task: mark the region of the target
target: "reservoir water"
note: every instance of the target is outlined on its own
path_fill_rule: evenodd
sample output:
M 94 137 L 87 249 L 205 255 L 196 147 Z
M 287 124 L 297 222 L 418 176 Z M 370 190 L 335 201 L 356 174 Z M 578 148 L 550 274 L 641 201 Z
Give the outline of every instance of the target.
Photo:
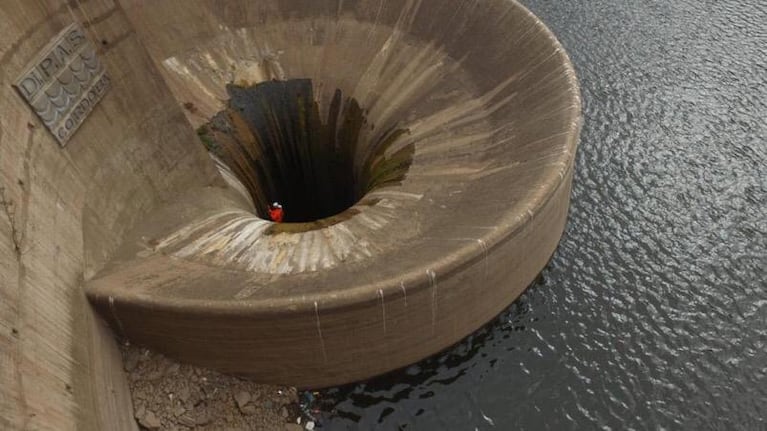
M 315 403 L 324 430 L 352 430 L 728 429 L 767 429 L 767 4 L 763 0 L 669 1 L 574 0 L 570 1 L 526 0 L 525 4 L 548 24 L 564 44 L 578 71 L 584 97 L 584 126 L 578 156 L 570 220 L 560 247 L 538 281 L 500 317 L 450 350 L 401 371 L 360 384 L 321 391 Z

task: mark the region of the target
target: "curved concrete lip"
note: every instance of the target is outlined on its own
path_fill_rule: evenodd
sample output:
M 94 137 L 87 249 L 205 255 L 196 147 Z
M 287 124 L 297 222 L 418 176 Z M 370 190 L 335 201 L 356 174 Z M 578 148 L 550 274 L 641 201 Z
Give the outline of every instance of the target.
M 408 129 L 396 146 L 415 144 L 413 163 L 401 184 L 372 190 L 358 204 L 321 226 L 274 225 L 253 215 L 252 203 L 226 167 L 220 168 L 231 187 L 180 191 L 178 200 L 154 212 L 130 238 L 112 263 L 85 286 L 89 299 L 118 334 L 185 361 L 269 382 L 308 387 L 335 385 L 370 377 L 410 364 L 459 341 L 508 306 L 540 272 L 555 249 L 564 227 L 581 120 L 579 88 L 572 65 L 552 33 L 533 15 L 517 2 L 406 1 L 390 3 L 351 2 L 336 10 L 337 3 L 275 0 L 252 12 L 243 1 L 235 11 L 207 10 L 204 2 L 165 2 L 127 11 L 145 41 L 179 102 L 196 106 L 187 116 L 196 127 L 222 109 L 227 81 L 312 78 L 321 108 L 336 88 L 354 96 L 367 111 L 372 126 L 364 132 L 369 140 L 394 126 Z M 186 34 L 165 38 L 165 27 L 145 16 L 166 17 Z M 210 14 L 211 22 L 192 26 L 186 21 L 196 13 Z

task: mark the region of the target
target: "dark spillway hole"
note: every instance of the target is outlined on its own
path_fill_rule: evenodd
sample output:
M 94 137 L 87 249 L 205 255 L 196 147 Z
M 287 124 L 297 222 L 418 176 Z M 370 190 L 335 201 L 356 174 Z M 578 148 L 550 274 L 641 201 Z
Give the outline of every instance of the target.
M 329 107 L 326 118 L 321 118 L 319 106 L 315 99 L 311 79 L 297 79 L 285 81 L 269 81 L 250 86 L 229 84 L 227 88 L 230 98 L 227 108 L 216 115 L 210 122 L 199 129 L 198 133 L 208 149 L 223 159 L 250 192 L 260 217 L 267 219 L 270 202 L 279 201 L 285 209 L 285 222 L 310 222 L 339 214 L 355 204 L 374 188 L 400 182 L 405 176 L 412 162 L 415 145 L 409 144 L 396 149 L 395 144 L 407 130 L 393 128 L 382 133 L 363 133 L 363 129 L 372 130 L 364 111 L 353 98 L 344 98 L 340 90 L 336 90 Z M 370 141 L 361 142 L 362 135 L 374 137 Z

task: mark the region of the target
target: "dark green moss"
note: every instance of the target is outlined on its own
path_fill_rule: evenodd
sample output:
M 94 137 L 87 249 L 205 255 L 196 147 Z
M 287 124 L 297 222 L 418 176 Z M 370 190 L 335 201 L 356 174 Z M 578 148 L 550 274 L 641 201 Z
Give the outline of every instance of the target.
M 197 132 L 198 136 L 205 147 L 209 151 L 217 156 L 221 157 L 224 155 L 221 147 L 212 135 L 206 125 L 198 127 Z

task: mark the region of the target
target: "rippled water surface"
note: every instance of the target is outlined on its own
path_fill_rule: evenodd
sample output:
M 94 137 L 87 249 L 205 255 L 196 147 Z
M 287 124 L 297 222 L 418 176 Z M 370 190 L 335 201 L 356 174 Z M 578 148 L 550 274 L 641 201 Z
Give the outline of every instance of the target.
M 559 249 L 537 283 L 494 322 L 445 353 L 391 375 L 362 384 L 324 391 L 319 398 L 326 430 L 374 430 L 653 429 L 767 429 L 767 83 L 767 4 L 762 0 L 693 1 L 529 0 L 525 3 L 553 29 L 570 53 L 582 85 L 585 115 L 569 224 Z

